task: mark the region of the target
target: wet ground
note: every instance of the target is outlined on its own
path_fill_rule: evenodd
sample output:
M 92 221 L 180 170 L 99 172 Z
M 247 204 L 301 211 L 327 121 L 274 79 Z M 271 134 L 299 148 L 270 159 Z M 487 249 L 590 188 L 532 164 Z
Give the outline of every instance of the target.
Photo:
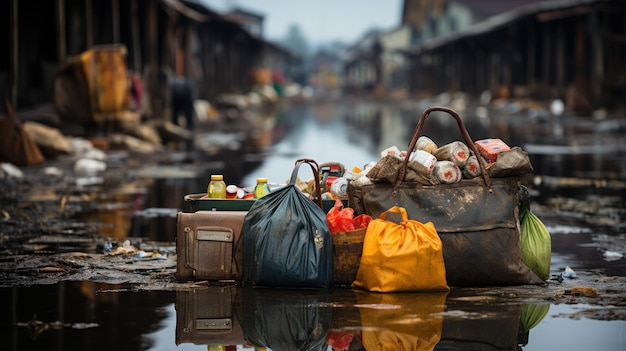
M 201 150 L 194 154 L 194 162 L 186 162 L 184 153 L 177 152 L 146 156 L 125 152 L 110 152 L 107 171 L 97 174 L 77 174 L 71 170 L 76 159 L 64 158 L 25 170 L 22 181 L 1 179 L 0 296 L 3 311 L 1 344 L 15 350 L 42 347 L 60 349 L 205 349 L 212 344 L 249 346 L 249 341 L 288 351 L 307 344 L 313 349 L 341 340 L 373 351 L 372 340 L 401 339 L 409 349 L 470 349 L 540 350 L 549 349 L 586 350 L 617 350 L 626 348 L 626 263 L 622 255 L 626 252 L 626 184 L 625 121 L 574 118 L 527 119 L 524 115 L 490 111 L 490 117 L 469 108 L 462 114 L 473 138 L 499 137 L 530 151 L 535 172 L 526 181 L 532 196 L 532 210 L 547 226 L 552 236 L 552 276 L 545 286 L 454 288 L 447 294 L 368 294 L 340 288 L 327 293 L 290 294 L 284 291 L 248 291 L 230 286 L 216 287 L 203 282 L 175 282 L 175 216 L 178 210 L 189 210 L 183 195 L 204 191 L 210 174 L 223 173 L 228 182 L 250 187 L 260 175 L 274 183 L 284 183 L 298 157 L 312 157 L 320 162 L 339 161 L 349 168 L 376 160 L 380 150 L 392 145 L 405 146 L 421 112 L 420 105 L 401 108 L 362 103 L 297 105 L 273 114 L 252 116 L 253 129 L 231 124 L 223 134 L 207 129 L 197 137 Z M 423 133 L 438 141 L 457 140 L 456 124 L 431 117 Z M 576 279 L 560 278 L 566 267 L 574 269 Z M 210 323 L 228 321 L 226 330 Z

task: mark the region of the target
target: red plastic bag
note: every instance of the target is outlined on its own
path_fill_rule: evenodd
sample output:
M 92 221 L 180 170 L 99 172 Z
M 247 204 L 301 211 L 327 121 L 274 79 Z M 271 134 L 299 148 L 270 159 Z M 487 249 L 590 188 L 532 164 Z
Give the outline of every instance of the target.
M 353 221 L 354 211 L 352 208 L 344 208 L 343 204 L 340 200 L 336 200 L 335 205 L 328 212 L 326 217 L 329 229 L 331 233 L 347 232 L 355 230 Z
M 327 212 L 327 222 L 331 233 L 348 232 L 360 229 L 367 227 L 372 219 L 370 215 L 362 214 L 354 217 L 354 209 L 350 208 L 344 208 L 343 204 L 341 200 L 336 200 L 335 205 Z
M 353 220 L 353 221 L 355 229 L 359 229 L 366 228 L 372 220 L 371 216 L 364 214 L 363 214 L 356 216 Z

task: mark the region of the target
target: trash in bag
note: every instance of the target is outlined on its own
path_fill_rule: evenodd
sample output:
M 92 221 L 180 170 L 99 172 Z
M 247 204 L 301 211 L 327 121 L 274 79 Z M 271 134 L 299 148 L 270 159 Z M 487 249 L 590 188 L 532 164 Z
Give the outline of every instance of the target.
M 519 147 L 514 147 L 509 150 L 498 153 L 496 161 L 487 165 L 487 170 L 490 177 L 504 177 L 519 176 L 527 174 L 533 171 L 533 168 L 528 153 L 523 150 Z
M 350 208 L 344 208 L 343 204 L 341 200 L 336 200 L 334 206 L 330 209 L 326 215 L 329 228 L 332 233 L 348 232 L 360 229 L 366 228 L 372 220 L 370 216 L 363 214 L 354 217 L 354 209 Z
M 406 209 L 395 206 L 381 214 L 379 218 L 374 220 L 369 224 L 365 236 L 360 264 L 355 281 L 352 283 L 352 287 L 359 288 L 371 291 L 384 292 L 419 291 L 424 290 L 449 290 L 446 279 L 446 271 L 443 254 L 442 242 L 432 222 L 424 223 L 408 219 Z M 387 214 L 401 215 L 400 224 L 386 219 Z
M 326 221 L 326 214 L 322 209 L 319 183 L 316 188 L 318 204 L 317 205 L 301 192 L 295 185 L 298 170 L 301 164 L 309 164 L 313 170 L 314 177 L 319 177 L 319 167 L 313 159 L 298 159 L 295 164 L 289 184 L 270 193 L 255 201 L 245 217 L 242 230 L 243 236 L 243 258 L 244 264 L 243 281 L 246 286 L 268 286 L 326 288 L 331 286 L 333 281 L 333 247 L 331 234 Z
M 540 219 L 536 215 L 531 212 L 529 202 L 525 201 L 521 204 L 520 217 L 522 260 L 538 277 L 544 280 L 548 279 L 550 275 L 551 255 L 551 238 L 547 229 Z M 526 187 L 522 185 L 522 192 L 527 193 Z

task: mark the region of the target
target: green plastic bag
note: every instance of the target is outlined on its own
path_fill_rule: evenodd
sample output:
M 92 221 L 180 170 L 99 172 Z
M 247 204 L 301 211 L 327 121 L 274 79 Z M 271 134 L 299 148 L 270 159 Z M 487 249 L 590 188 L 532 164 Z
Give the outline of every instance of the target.
M 521 233 L 522 259 L 525 264 L 539 277 L 544 280 L 548 279 L 550 275 L 551 255 L 551 238 L 547 229 L 538 217 L 531 212 L 527 201 L 521 207 L 520 217 Z

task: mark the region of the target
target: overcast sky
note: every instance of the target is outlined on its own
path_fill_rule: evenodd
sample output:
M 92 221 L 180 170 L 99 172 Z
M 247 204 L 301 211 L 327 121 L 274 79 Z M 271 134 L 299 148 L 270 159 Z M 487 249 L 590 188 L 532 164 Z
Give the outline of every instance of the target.
M 210 8 L 220 12 L 226 11 L 235 5 L 265 16 L 264 27 L 265 38 L 274 41 L 284 38 L 290 25 L 297 24 L 309 42 L 313 44 L 323 43 L 339 40 L 349 43 L 356 41 L 369 29 L 375 27 L 381 29 L 391 29 L 397 27 L 401 20 L 402 0 L 242 0 L 201 0 Z

